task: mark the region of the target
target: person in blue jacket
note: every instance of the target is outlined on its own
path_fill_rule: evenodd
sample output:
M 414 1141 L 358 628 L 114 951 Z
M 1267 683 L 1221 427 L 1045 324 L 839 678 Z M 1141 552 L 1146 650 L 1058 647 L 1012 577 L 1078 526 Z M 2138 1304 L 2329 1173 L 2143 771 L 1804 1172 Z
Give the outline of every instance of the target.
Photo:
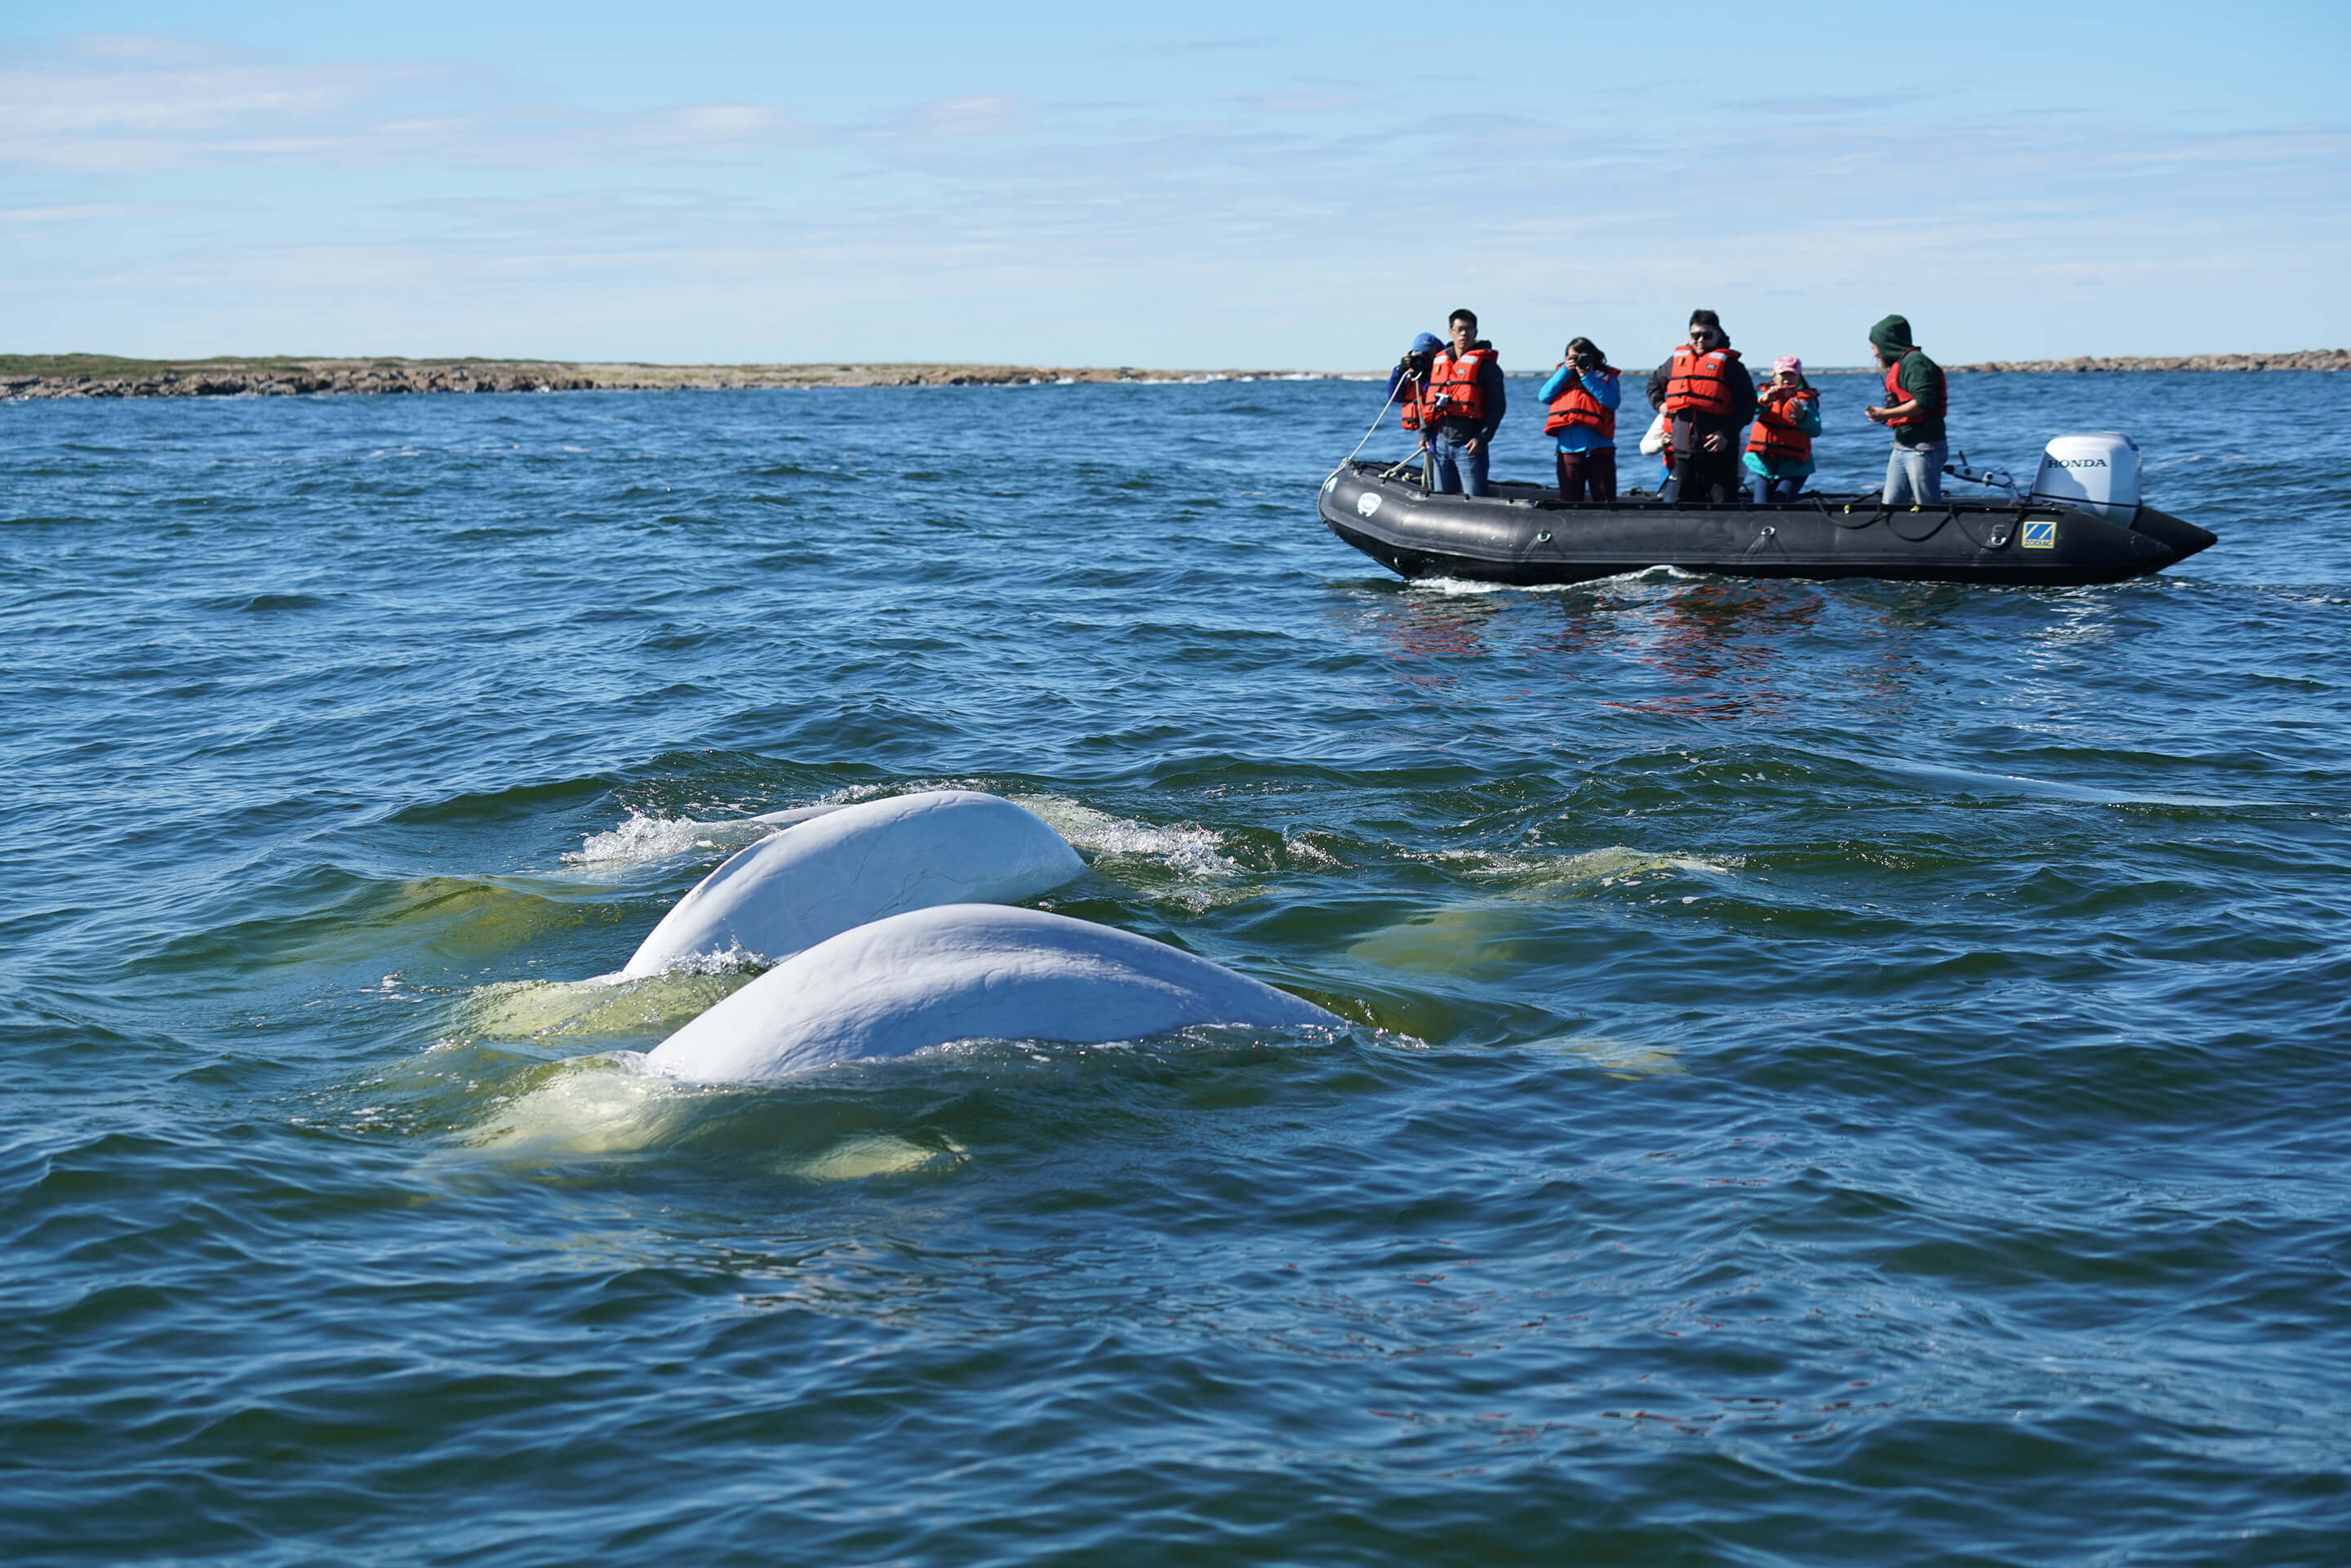
M 1425 331 L 1417 334 L 1387 379 L 1386 393 L 1390 402 L 1397 406 L 1403 429 L 1417 433 L 1423 430 L 1426 383 L 1436 354 L 1444 347 L 1443 340 Z
M 1563 501 L 1579 502 L 1588 497 L 1594 502 L 1612 502 L 1617 496 L 1615 420 L 1621 399 L 1620 373 L 1587 338 L 1578 337 L 1567 343 L 1562 358 L 1538 393 L 1548 408 L 1544 432 L 1556 437 L 1558 489 Z

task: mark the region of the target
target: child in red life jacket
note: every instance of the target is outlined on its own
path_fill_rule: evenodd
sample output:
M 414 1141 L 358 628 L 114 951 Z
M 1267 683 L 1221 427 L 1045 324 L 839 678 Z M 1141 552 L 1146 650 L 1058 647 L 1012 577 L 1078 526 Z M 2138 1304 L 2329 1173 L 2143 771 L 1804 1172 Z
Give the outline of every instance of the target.
M 1802 374 L 1801 359 L 1783 355 L 1774 361 L 1772 377 L 1761 392 L 1743 461 L 1757 503 L 1794 500 L 1814 470 L 1811 444 L 1822 429 L 1818 394 Z
M 1549 408 L 1544 431 L 1557 438 L 1557 484 L 1562 501 L 1579 502 L 1588 497 L 1597 503 L 1616 499 L 1615 419 L 1621 398 L 1620 374 L 1589 340 L 1579 336 L 1566 345 L 1562 360 L 1538 393 Z

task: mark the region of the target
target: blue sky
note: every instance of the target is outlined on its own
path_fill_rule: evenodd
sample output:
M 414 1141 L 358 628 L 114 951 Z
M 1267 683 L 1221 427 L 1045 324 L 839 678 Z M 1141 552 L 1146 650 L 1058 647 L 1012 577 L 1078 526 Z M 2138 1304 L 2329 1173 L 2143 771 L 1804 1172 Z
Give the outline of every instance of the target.
M 155 355 L 247 352 L 530 355 L 671 361 L 939 360 L 1154 366 L 1373 366 L 1459 303 L 1476 307 L 1509 365 L 1537 367 L 1582 332 L 1629 366 L 1655 362 L 1697 304 L 1714 306 L 1748 352 L 1856 363 L 1869 321 L 1899 308 L 1940 359 L 2272 349 L 2351 344 L 2351 4 L 2321 3 L 1624 5 L 1191 5 L 1159 14 L 1061 5 L 423 4 L 374 7 L 78 2 L 0 9 L 0 349 Z

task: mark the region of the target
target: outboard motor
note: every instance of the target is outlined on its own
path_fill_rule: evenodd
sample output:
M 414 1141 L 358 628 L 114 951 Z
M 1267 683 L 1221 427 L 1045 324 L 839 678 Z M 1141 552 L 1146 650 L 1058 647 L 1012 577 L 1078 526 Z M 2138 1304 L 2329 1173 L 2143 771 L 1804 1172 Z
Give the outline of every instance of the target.
M 2047 442 L 2031 492 L 2031 499 L 2074 507 L 2129 527 L 2140 507 L 2140 453 L 2128 435 L 2110 432 L 2062 435 Z

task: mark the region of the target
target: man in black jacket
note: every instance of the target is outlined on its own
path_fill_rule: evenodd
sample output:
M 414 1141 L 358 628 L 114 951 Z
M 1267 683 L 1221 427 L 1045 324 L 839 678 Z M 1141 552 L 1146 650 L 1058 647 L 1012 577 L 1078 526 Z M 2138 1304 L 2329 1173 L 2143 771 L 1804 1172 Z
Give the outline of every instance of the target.
M 1492 343 L 1478 337 L 1477 316 L 1466 308 L 1453 311 L 1447 321 L 1451 342 L 1434 356 L 1427 379 L 1427 397 L 1434 425 L 1423 430 L 1423 447 L 1430 452 L 1437 492 L 1490 496 L 1489 477 L 1491 442 L 1507 409 L 1507 389 Z
M 1731 348 L 1715 310 L 1697 309 L 1690 318 L 1688 341 L 1654 371 L 1648 382 L 1649 400 L 1668 417 L 1673 471 L 1672 498 L 1693 502 L 1734 500 L 1744 492 L 1740 471 L 1741 433 L 1753 417 L 1758 400 L 1751 376 Z

